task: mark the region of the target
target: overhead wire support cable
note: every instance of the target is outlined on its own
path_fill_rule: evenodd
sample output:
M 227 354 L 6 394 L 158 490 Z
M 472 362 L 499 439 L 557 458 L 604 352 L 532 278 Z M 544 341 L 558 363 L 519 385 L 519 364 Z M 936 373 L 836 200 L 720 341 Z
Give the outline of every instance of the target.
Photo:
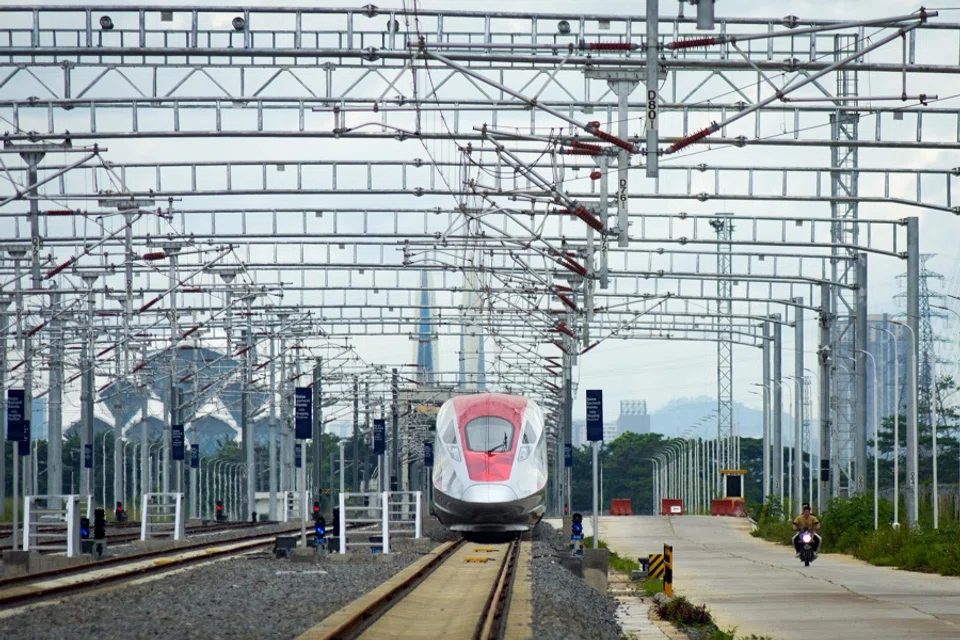
M 800 81 L 778 90 L 771 96 L 751 105 L 719 122 L 713 121 L 710 126 L 703 129 L 672 144 L 665 153 L 670 154 L 675 153 L 692 144 L 699 142 L 723 128 L 765 107 L 778 100 L 788 102 L 787 95 L 803 87 L 815 82 L 822 77 L 887 44 L 897 38 L 904 37 L 907 33 L 916 29 L 926 21 L 926 15 L 913 24 L 904 26 L 898 29 L 896 33 L 891 34 L 829 65 L 816 73 L 806 76 Z

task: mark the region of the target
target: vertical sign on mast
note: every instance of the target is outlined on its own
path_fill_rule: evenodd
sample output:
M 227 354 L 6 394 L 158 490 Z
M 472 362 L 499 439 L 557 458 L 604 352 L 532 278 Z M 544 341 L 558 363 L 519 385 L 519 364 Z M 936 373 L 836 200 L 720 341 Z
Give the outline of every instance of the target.
M 598 458 L 599 444 L 603 439 L 603 405 L 602 390 L 586 390 L 586 422 L 587 438 L 592 446 L 592 493 L 593 511 L 592 516 L 593 538 L 593 549 L 598 547 Z

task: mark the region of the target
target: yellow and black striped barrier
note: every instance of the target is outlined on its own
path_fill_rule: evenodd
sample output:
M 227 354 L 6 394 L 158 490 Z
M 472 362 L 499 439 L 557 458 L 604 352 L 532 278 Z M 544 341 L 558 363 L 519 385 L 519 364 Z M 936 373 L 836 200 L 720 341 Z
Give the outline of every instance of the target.
M 664 578 L 665 569 L 664 554 L 649 554 L 648 567 L 648 576 L 655 578 Z
M 664 593 L 669 597 L 673 597 L 673 546 L 664 544 L 664 559 Z

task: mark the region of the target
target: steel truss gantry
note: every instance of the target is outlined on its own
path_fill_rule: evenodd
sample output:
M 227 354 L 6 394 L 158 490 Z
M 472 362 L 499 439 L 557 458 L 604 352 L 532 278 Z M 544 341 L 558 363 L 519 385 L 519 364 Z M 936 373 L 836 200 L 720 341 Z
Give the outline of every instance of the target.
M 323 393 L 343 399 L 323 415 L 326 423 L 351 414 L 356 376 L 368 376 L 374 399 L 392 391 L 388 369 L 408 364 L 404 354 L 376 363 L 346 346 L 352 337 L 381 348 L 417 334 L 415 324 L 427 298 L 441 342 L 466 326 L 481 328 L 499 352 L 490 359 L 494 386 L 531 394 L 560 416 L 546 358 L 578 356 L 611 339 L 715 341 L 732 363 L 732 345 L 763 346 L 763 324 L 775 312 L 790 326 L 798 297 L 807 309 L 838 314 L 814 304 L 824 285 L 853 301 L 859 281 L 849 278 L 861 253 L 904 259 L 906 221 L 857 218 L 860 201 L 902 219 L 902 205 L 933 215 L 953 214 L 954 167 L 858 166 L 849 153 L 878 156 L 899 149 L 954 150 L 960 147 L 960 111 L 934 94 L 952 95 L 957 68 L 943 59 L 943 51 L 960 51 L 960 27 L 936 21 L 934 12 L 857 21 L 722 19 L 716 32 L 694 49 L 692 20 L 660 17 L 657 27 L 625 16 L 323 9 L 102 6 L 88 7 L 0 7 L 0 117 L 8 128 L 0 155 L 0 243 L 34 245 L 41 281 L 25 286 L 8 254 L 0 265 L 1 296 L 24 300 L 9 317 L 19 340 L 28 334 L 69 372 L 62 386 L 54 376 L 47 387 L 72 392 L 72 372 L 91 374 L 97 383 L 140 379 L 147 365 L 193 341 L 247 362 L 194 394 L 189 414 L 213 391 L 244 382 L 249 392 L 287 397 L 300 360 L 324 358 Z M 621 85 L 653 75 L 659 82 L 656 171 L 640 135 L 648 132 L 649 101 Z M 879 96 L 828 90 L 831 80 L 867 71 L 888 82 Z M 47 153 L 33 180 L 15 145 L 31 147 L 70 140 L 73 152 Z M 721 240 L 710 226 L 717 204 L 737 215 L 737 233 Z M 81 366 L 72 349 L 93 333 L 94 363 Z M 22 375 L 22 348 L 6 349 L 12 384 Z M 266 372 L 281 361 L 295 372 L 271 383 Z M 855 119 L 873 139 L 831 127 Z M 423 455 L 407 437 L 400 456 L 413 462 Z M 90 295 L 94 302 L 93 322 L 76 321 Z M 790 160 L 761 157 L 770 148 L 793 150 Z M 717 147 L 739 155 L 735 162 L 705 155 Z M 282 399 L 282 432 L 290 431 L 290 410 Z M 233 318 L 253 328 L 238 342 Z M 24 208 L 34 208 L 35 230 L 24 225 Z M 284 341 L 281 353 L 265 360 L 267 346 Z M 646 50 L 657 52 L 657 70 L 648 69 Z M 461 301 L 466 290 L 476 292 L 476 304 Z M 233 269 L 233 284 L 216 274 Z M 438 385 L 452 379 L 440 368 Z M 96 288 L 82 281 L 96 272 Z

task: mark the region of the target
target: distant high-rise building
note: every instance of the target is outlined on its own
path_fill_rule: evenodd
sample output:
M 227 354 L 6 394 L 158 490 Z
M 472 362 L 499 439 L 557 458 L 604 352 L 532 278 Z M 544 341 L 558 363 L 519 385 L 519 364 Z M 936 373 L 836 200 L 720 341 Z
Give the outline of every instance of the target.
M 579 448 L 590 443 L 586 436 L 586 421 L 582 419 L 572 421 L 572 443 L 575 448 Z M 603 442 L 608 443 L 614 440 L 623 433 L 619 426 L 618 422 L 605 422 L 603 426 Z
M 481 323 L 483 311 L 482 301 L 477 292 L 479 288 L 475 274 L 468 271 L 465 275 L 466 287 L 462 297 L 463 315 L 460 337 L 459 386 L 462 390 L 472 391 L 485 389 L 485 370 L 484 331 Z
M 885 417 L 894 415 L 899 403 L 900 411 L 904 410 L 906 399 L 906 360 L 911 336 L 908 330 L 901 325 L 892 323 L 888 314 L 868 315 L 867 350 L 876 360 L 878 388 L 877 404 L 881 422 Z M 872 368 L 868 358 L 867 391 L 867 419 L 868 429 L 872 429 L 873 419 L 873 390 L 874 382 Z
M 617 422 L 604 422 L 603 428 L 604 442 L 608 443 L 616 439 L 622 432 Z
M 419 383 L 426 386 L 432 386 L 436 383 L 435 376 L 436 369 L 438 336 L 434 312 L 434 296 L 430 289 L 430 281 L 429 272 L 424 269 L 421 273 L 421 286 L 419 316 L 416 345 L 415 349 L 417 368 L 416 376 Z
M 586 436 L 586 421 L 582 419 L 575 419 L 572 423 L 572 443 L 575 448 L 579 448 L 587 443 Z
M 643 400 L 622 400 L 620 404 L 620 414 L 617 422 L 619 434 L 625 433 L 629 431 L 640 434 L 650 433 L 651 429 L 651 423 L 650 416 L 647 411 L 647 403 Z

